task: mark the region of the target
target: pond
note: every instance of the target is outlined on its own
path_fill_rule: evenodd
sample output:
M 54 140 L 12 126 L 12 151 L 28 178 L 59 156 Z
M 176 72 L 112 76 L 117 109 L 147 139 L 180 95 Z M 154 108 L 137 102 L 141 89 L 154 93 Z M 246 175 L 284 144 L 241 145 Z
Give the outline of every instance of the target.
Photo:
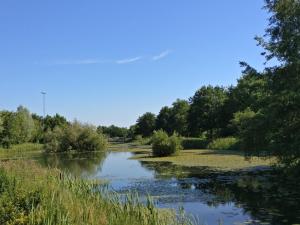
M 193 168 L 177 166 L 170 163 L 156 162 L 142 162 L 130 159 L 135 154 L 130 152 L 96 152 L 98 153 L 64 154 L 56 154 L 46 155 L 38 160 L 44 165 L 55 167 L 68 171 L 76 176 L 88 179 L 99 179 L 109 181 L 109 188 L 122 194 L 130 192 L 137 192 L 142 199 L 148 195 L 152 196 L 157 207 L 179 209 L 183 208 L 187 214 L 191 214 L 200 224 L 293 224 L 300 223 L 300 198 L 296 183 L 283 181 L 277 177 L 270 171 L 234 172 L 222 172 L 211 171 L 206 168 Z

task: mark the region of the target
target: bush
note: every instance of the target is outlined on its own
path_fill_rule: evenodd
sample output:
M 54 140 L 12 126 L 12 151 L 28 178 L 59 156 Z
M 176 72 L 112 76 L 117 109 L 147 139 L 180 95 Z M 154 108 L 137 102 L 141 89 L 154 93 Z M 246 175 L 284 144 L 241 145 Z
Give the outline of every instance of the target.
M 203 138 L 183 138 L 181 143 L 184 150 L 185 149 L 204 149 L 206 148 L 208 143 L 207 139 Z
M 238 141 L 236 138 L 232 137 L 228 137 L 224 138 L 220 138 L 216 139 L 210 143 L 209 143 L 207 147 L 208 149 L 217 150 L 239 150 Z
M 161 130 L 158 131 L 155 131 L 152 138 L 152 152 L 154 156 L 160 156 L 158 157 L 173 155 L 179 152 L 179 151 L 182 147 L 181 145 L 181 141 L 178 135 L 175 132 L 170 138 L 167 133 Z
M 97 151 L 105 149 L 106 145 L 107 145 L 107 141 L 104 135 L 97 133 L 93 127 L 85 125 L 82 125 L 76 122 L 71 125 L 61 129 L 57 127 L 52 131 L 48 131 L 45 137 L 45 150 L 49 152 L 64 152 L 73 150 L 78 151 Z
M 142 135 L 137 135 L 136 137 L 135 135 L 134 142 L 140 145 L 150 145 L 152 142 L 152 138 L 148 137 L 142 137 Z

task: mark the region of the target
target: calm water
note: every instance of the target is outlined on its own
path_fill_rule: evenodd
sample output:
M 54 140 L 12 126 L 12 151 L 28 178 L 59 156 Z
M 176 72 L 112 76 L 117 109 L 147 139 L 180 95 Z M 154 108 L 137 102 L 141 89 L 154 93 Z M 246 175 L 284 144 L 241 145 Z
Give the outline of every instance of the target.
M 72 155 L 68 154 L 45 155 L 40 161 L 43 165 L 57 167 L 69 171 L 75 175 L 88 179 L 100 179 L 109 181 L 109 188 L 122 194 L 130 191 L 137 192 L 141 197 L 151 195 L 158 207 L 180 209 L 182 206 L 188 214 L 192 214 L 202 224 L 292 224 L 300 223 L 299 191 L 295 189 L 295 185 L 290 189 L 276 178 L 274 178 L 271 172 L 264 171 L 264 176 L 257 172 L 237 173 L 219 173 L 208 171 L 204 168 L 195 168 L 181 167 L 168 163 L 147 163 L 128 159 L 134 155 L 129 152 L 100 152 L 89 154 L 85 153 Z

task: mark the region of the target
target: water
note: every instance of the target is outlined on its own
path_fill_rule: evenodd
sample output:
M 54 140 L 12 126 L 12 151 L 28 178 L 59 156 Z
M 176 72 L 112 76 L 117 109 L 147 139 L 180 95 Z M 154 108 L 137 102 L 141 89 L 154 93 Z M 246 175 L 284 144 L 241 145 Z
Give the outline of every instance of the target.
M 67 170 L 75 175 L 88 179 L 100 179 L 109 181 L 109 188 L 122 194 L 129 191 L 138 193 L 141 197 L 149 195 L 152 196 L 157 207 L 178 209 L 183 208 L 188 214 L 192 214 L 202 224 L 285 224 L 300 223 L 299 191 L 294 186 L 286 191 L 287 185 L 282 185 L 282 182 L 272 176 L 272 172 L 264 171 L 262 177 L 261 172 L 233 173 L 219 173 L 208 171 L 204 168 L 191 168 L 178 166 L 168 163 L 156 163 L 144 162 L 128 159 L 134 155 L 129 152 L 97 152 L 99 153 L 65 154 L 45 155 L 39 160 L 42 164 Z M 280 188 L 284 190 L 279 191 Z

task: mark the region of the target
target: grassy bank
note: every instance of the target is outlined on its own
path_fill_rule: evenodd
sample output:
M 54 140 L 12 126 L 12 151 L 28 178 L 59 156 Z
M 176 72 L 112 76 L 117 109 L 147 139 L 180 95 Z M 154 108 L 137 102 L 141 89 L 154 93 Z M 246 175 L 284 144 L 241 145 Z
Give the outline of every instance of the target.
M 0 160 L 7 159 L 11 159 L 22 158 L 30 156 L 33 156 L 42 152 L 43 150 L 43 146 L 42 144 L 32 143 L 25 143 L 23 144 L 13 145 L 9 148 L 8 149 L 0 147 Z
M 271 166 L 275 162 L 275 158 L 265 158 L 253 157 L 249 159 L 245 158 L 243 153 L 238 151 L 222 150 L 204 150 L 200 149 L 186 150 L 181 151 L 178 155 L 174 156 L 160 157 L 153 157 L 151 153 L 151 146 L 127 146 L 122 145 L 119 149 L 118 146 L 111 148 L 112 150 L 117 151 L 128 151 L 133 152 L 137 155 L 131 158 L 142 161 L 157 162 L 170 162 L 176 165 L 191 167 L 209 167 L 213 169 L 220 170 L 225 170 L 248 169 L 264 166 Z
M 136 198 L 130 196 L 122 204 L 117 194 L 109 194 L 105 191 L 94 192 L 95 188 L 99 188 L 98 183 L 91 181 L 85 181 L 81 179 L 75 179 L 55 169 L 46 169 L 39 166 L 32 161 L 19 160 L 15 161 L 0 162 L 0 224 L 54 224 L 61 225 L 72 224 L 76 225 L 97 224 L 125 224 L 136 225 L 149 224 L 177 224 L 174 214 L 169 211 L 160 211 L 152 206 L 151 202 L 146 206 L 137 202 Z

